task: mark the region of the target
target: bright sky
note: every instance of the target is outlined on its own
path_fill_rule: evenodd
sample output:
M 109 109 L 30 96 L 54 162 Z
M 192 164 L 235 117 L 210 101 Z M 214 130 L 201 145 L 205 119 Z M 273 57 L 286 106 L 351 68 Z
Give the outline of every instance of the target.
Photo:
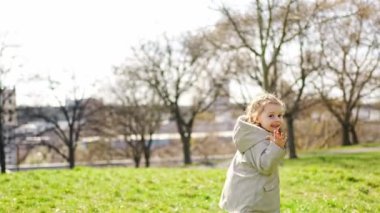
M 17 62 L 21 67 L 15 66 L 12 73 L 3 81 L 9 85 L 16 85 L 18 105 L 31 104 L 51 103 L 52 98 L 48 98 L 48 92 L 46 83 L 27 80 L 29 76 L 37 74 L 45 77 L 49 75 L 54 79 L 59 80 L 66 89 L 73 88 L 73 82 L 69 81 L 71 73 L 75 73 L 77 83 L 84 87 L 88 93 L 93 84 L 100 85 L 105 82 L 112 72 L 112 66 L 117 66 L 128 56 L 130 47 L 143 39 L 153 39 L 165 33 L 176 34 L 183 32 L 213 25 L 220 17 L 219 13 L 214 10 L 216 1 L 210 0 L 140 0 L 136 1 L 120 0 L 104 0 L 100 1 L 92 0 L 0 0 L 0 41 L 18 46 L 10 51 L 17 57 Z M 58 95 L 63 97 L 67 90 Z

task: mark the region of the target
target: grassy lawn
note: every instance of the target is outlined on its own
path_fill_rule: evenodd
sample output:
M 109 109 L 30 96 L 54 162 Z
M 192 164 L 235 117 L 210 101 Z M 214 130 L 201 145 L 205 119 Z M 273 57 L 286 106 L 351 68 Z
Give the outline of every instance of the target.
M 282 180 L 281 187 L 281 196 L 282 202 L 281 209 L 285 212 L 380 212 L 380 152 L 375 153 L 345 154 L 336 155 L 332 154 L 314 154 L 310 156 L 303 156 L 303 158 L 296 160 L 287 160 L 281 170 L 281 176 Z
M 5 175 L 0 175 L 0 212 L 122 212 L 223 212 L 218 209 L 217 205 L 225 176 L 226 169 L 185 168 L 161 168 L 143 169 L 121 168 L 82 168 L 71 170 L 45 170 L 10 173 Z M 305 156 L 297 160 L 286 160 L 281 168 L 281 208 L 283 212 L 380 212 L 380 152 L 375 153 L 345 154 L 334 155 L 330 154 L 316 154 Z

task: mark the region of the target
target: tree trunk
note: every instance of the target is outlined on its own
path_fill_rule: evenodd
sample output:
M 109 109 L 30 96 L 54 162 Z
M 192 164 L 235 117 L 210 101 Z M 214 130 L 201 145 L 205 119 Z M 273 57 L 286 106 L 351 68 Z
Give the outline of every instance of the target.
M 134 158 L 135 166 L 135 168 L 139 168 L 140 167 L 140 163 L 141 157 L 142 156 L 136 155 L 132 158 Z
M 150 162 L 151 152 L 151 148 L 153 140 L 152 139 L 152 134 L 154 133 L 150 133 L 149 135 L 149 139 L 147 143 L 147 144 L 146 146 L 144 142 L 144 151 L 145 163 L 145 167 L 150 167 Z
M 345 123 L 341 124 L 342 126 L 342 144 L 343 146 L 347 146 L 351 145 L 350 138 L 350 125 Z
M 296 145 L 295 147 L 296 141 L 295 143 L 294 126 L 294 119 L 292 115 L 291 115 L 286 118 L 287 126 L 288 141 L 289 157 L 291 159 L 295 159 L 297 158 L 296 149 Z
M 0 159 L 1 173 L 5 173 L 6 172 L 5 151 L 5 142 L 3 132 L 4 134 L 3 128 L 4 130 L 3 120 L 4 122 L 3 115 L 4 110 L 3 105 L 3 94 L 4 90 L 2 87 L 2 85 L 0 85 Z
M 2 133 L 0 133 L 0 159 L 1 173 L 5 173 L 6 171 L 5 153 L 5 148 L 4 139 Z M 2 132 L 2 128 L 0 126 L 0 132 Z
M 191 144 L 190 145 L 191 137 L 191 129 L 192 123 L 188 124 L 180 123 L 182 122 L 178 119 L 180 116 L 180 114 L 177 109 L 177 111 L 175 111 L 177 128 L 180 135 L 181 140 L 183 148 L 184 162 L 185 165 L 189 165 L 192 163 L 191 154 L 191 148 L 190 150 Z
M 144 153 L 145 163 L 145 167 L 148 167 L 146 168 L 150 167 L 150 153 L 149 149 L 144 149 Z
M 350 131 L 351 133 L 352 139 L 352 143 L 354 144 L 358 144 L 359 142 L 359 141 L 356 131 L 355 126 L 351 125 Z
M 183 137 L 182 141 L 183 145 L 184 162 L 185 165 L 190 165 L 192 162 L 191 155 L 190 142 L 191 138 L 189 137 Z
M 72 144 L 71 146 L 70 144 L 69 149 L 69 168 L 72 169 L 75 167 L 75 149 Z
M 3 119 L 1 119 L 0 124 L 0 159 L 1 173 L 5 173 L 6 171 L 6 165 L 7 167 L 5 160 L 5 144 L 3 132 Z M 0 116 L 0 118 L 2 118 L 2 114 Z M 1 113 L 2 113 L 2 109 L 1 108 Z
M 135 153 L 134 154 L 135 168 L 139 168 L 140 166 L 142 155 L 142 154 L 144 151 L 144 145 L 142 141 L 135 141 L 137 142 L 136 147 Z
M 3 121 L 3 109 L 2 104 L 0 107 L 0 159 L 1 173 L 5 173 L 6 172 L 5 149 L 5 144 L 4 137 L 3 132 L 4 134 L 3 128 L 4 130 Z M 0 95 L 2 94 L 2 90 L 0 88 Z M 0 97 L 0 101 L 2 101 L 1 99 Z

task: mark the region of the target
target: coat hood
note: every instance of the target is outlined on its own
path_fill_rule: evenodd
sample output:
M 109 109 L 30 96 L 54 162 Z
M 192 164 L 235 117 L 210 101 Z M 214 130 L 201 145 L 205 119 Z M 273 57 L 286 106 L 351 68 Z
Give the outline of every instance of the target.
M 247 122 L 247 116 L 243 116 L 245 115 L 239 117 L 235 125 L 233 133 L 233 141 L 235 144 L 239 152 L 243 153 L 253 146 L 262 141 L 267 140 L 267 136 L 271 134 L 262 128 L 254 124 Z

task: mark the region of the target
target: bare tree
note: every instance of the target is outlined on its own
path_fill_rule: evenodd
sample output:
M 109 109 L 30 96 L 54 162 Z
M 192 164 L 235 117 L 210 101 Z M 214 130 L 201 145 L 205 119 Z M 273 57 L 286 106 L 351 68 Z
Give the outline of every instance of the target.
M 307 78 L 315 68 L 313 52 L 308 48 L 304 48 L 309 41 L 309 32 L 312 26 L 312 19 L 318 9 L 318 4 L 301 1 L 261 1 L 258 0 L 250 2 L 252 7 L 244 12 L 239 12 L 225 6 L 220 7 L 219 10 L 224 18 L 218 23 L 214 32 L 207 36 L 210 43 L 217 49 L 235 53 L 235 56 L 231 58 L 236 62 L 234 67 L 235 74 L 234 79 L 240 84 L 241 90 L 242 101 L 240 100 L 242 110 L 251 101 L 254 95 L 252 85 L 256 85 L 265 91 L 277 94 L 283 98 L 287 104 L 286 116 L 288 129 L 289 154 L 290 158 L 296 158 L 295 140 L 293 124 L 298 112 L 305 107 L 304 95 Z M 295 58 L 291 58 L 290 53 Z
M 5 112 L 5 108 L 4 106 L 6 102 L 6 101 L 10 99 L 12 95 L 14 95 L 15 90 L 8 90 L 0 85 L 0 157 L 1 173 L 5 173 L 6 171 L 6 158 L 5 147 L 9 144 L 9 140 L 6 139 L 9 138 L 8 134 L 12 133 L 13 127 L 14 126 L 6 124 L 9 122 L 5 122 L 4 116 Z
M 359 142 L 355 129 L 358 119 L 358 113 L 363 99 L 380 88 L 379 79 L 380 75 L 379 71 L 380 53 L 378 27 L 379 19 L 377 15 L 379 12 L 380 6 L 378 2 L 372 1 L 365 2 L 347 1 L 332 8 L 341 12 L 345 11 L 346 15 L 336 19 L 326 19 L 326 17 L 320 22 L 319 29 L 319 39 L 323 65 L 319 73 L 319 81 L 315 83 L 315 88 L 317 89 L 324 104 L 341 125 L 342 131 L 342 145 L 351 145 Z M 323 15 L 328 16 L 331 12 Z
M 177 40 L 165 38 L 164 41 L 153 41 L 147 42 L 134 49 L 134 57 L 125 65 L 119 68 L 129 77 L 131 81 L 138 80 L 146 83 L 146 85 L 153 89 L 175 120 L 183 147 L 184 161 L 185 164 L 191 164 L 191 137 L 193 129 L 194 120 L 197 114 L 207 110 L 215 101 L 220 91 L 220 89 L 227 80 L 221 73 L 220 69 L 216 69 L 216 65 L 206 56 L 207 50 L 203 48 L 203 41 L 201 36 L 195 35 L 190 35 Z
M 59 155 L 69 163 L 69 168 L 71 169 L 75 167 L 75 153 L 83 128 L 87 124 L 89 117 L 90 117 L 101 110 L 103 106 L 102 102 L 92 98 L 77 97 L 78 88 L 74 87 L 72 94 L 73 95 L 71 100 L 66 100 L 66 104 L 56 96 L 55 96 L 58 103 L 58 113 L 50 113 L 44 110 L 43 106 L 39 108 L 33 113 L 33 117 L 41 120 L 49 124 L 49 128 L 64 146 L 66 148 L 62 150 L 62 144 L 55 141 L 42 141 L 41 144 L 48 147 Z M 59 83 L 50 79 L 50 86 L 53 93 L 59 84 Z
M 297 57 L 292 58 L 288 57 L 279 60 L 284 69 L 283 72 L 283 76 L 278 84 L 278 92 L 286 104 L 286 110 L 285 115 L 287 126 L 289 157 L 291 159 L 297 158 L 296 149 L 296 143 L 294 122 L 300 112 L 315 104 L 317 100 L 311 90 L 306 85 L 312 81 L 309 77 L 314 72 L 318 70 L 320 63 L 320 58 L 317 52 L 313 50 L 314 39 L 313 34 L 315 27 L 313 20 L 319 11 L 320 9 L 320 5 L 314 2 L 312 3 L 296 1 L 295 9 L 292 12 L 293 21 L 296 25 L 295 30 L 298 34 L 293 41 L 289 42 L 289 46 L 285 48 Z
M 13 47 L 18 47 L 15 45 L 10 45 L 6 44 L 2 41 L 0 45 L 0 159 L 1 173 L 6 173 L 6 156 L 5 149 L 7 142 L 5 133 L 11 131 L 13 128 L 9 122 L 4 119 L 5 114 L 8 114 L 8 117 L 13 117 L 12 114 L 16 114 L 15 109 L 6 109 L 6 103 L 14 99 L 15 93 L 15 88 L 9 88 L 5 87 L 4 76 L 8 74 L 11 70 L 11 66 L 7 66 L 4 60 L 5 56 L 4 55 L 6 50 Z
M 142 154 L 144 154 L 146 168 L 150 166 L 150 161 L 152 142 L 152 136 L 160 127 L 163 110 L 159 99 L 152 89 L 141 84 L 141 82 L 128 79 L 125 75 L 118 73 L 116 69 L 116 73 L 118 80 L 117 86 L 113 88 L 113 94 L 116 95 L 117 100 L 121 105 L 117 108 L 115 110 L 117 116 L 115 120 L 116 129 L 124 136 L 124 140 L 132 149 L 132 153 L 135 164 L 135 167 L 139 167 Z
M 295 28 L 294 19 L 299 19 L 292 14 L 295 6 L 294 1 L 261 1 L 257 0 L 252 2 L 251 7 L 245 12 L 238 12 L 224 5 L 218 8 L 223 17 L 221 21 L 217 24 L 214 32 L 208 40 L 217 48 L 222 50 L 235 52 L 236 68 L 236 80 L 242 84 L 247 84 L 254 83 L 266 91 L 276 93 L 277 82 L 280 76 L 278 63 L 284 44 L 294 39 L 298 33 Z M 250 93 L 244 92 L 244 102 L 247 103 L 252 99 Z

